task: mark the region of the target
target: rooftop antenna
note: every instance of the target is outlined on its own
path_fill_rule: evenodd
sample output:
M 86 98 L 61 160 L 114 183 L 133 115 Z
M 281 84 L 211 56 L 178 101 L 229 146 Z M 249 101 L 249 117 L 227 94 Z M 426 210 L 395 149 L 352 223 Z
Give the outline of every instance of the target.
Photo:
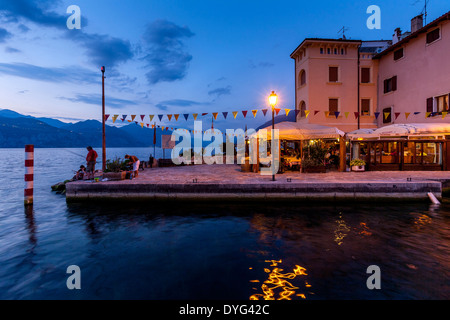
M 348 29 L 350 28 L 346 28 L 344 25 L 338 32 L 338 33 L 342 33 L 342 39 L 346 40 L 344 39 L 346 39 L 345 32 L 346 31 L 350 30 Z
M 424 6 L 421 12 L 424 16 L 424 25 L 428 24 L 427 23 L 427 8 L 428 2 L 431 0 L 424 0 Z M 415 5 L 420 2 L 420 0 L 416 0 L 412 5 Z

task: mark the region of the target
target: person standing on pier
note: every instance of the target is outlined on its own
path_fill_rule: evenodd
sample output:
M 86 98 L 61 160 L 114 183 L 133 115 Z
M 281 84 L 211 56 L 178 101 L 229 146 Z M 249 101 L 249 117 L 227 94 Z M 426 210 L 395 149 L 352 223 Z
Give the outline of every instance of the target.
M 93 179 L 94 177 L 96 161 L 98 156 L 97 152 L 90 146 L 87 147 L 88 153 L 86 157 L 87 166 L 86 169 L 86 173 L 87 179 Z
M 129 163 L 133 165 L 133 173 L 135 178 L 138 177 L 138 173 L 140 164 L 140 161 L 136 156 L 132 155 L 131 156 L 127 154 L 126 156 L 125 154 L 125 159 L 129 159 Z

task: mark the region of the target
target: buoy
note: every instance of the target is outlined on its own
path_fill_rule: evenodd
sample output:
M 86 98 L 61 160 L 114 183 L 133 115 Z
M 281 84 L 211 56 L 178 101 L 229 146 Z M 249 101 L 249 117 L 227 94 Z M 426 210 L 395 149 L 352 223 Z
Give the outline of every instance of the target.
M 25 183 L 24 194 L 24 205 L 26 206 L 31 205 L 33 204 L 34 172 L 34 145 L 26 145 L 25 148 L 25 174 L 24 179 Z
M 435 204 L 440 204 L 439 200 L 435 197 L 433 193 L 429 192 L 428 195 L 428 196 L 434 205 Z

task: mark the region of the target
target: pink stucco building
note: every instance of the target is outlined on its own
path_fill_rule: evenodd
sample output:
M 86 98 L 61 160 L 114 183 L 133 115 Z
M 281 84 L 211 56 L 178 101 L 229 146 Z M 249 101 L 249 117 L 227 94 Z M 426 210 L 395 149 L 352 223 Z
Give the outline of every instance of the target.
M 359 40 L 306 38 L 292 53 L 291 57 L 295 62 L 295 101 L 298 112 L 297 123 L 313 123 L 337 128 L 347 133 L 350 146 L 350 158 L 361 158 L 366 160 L 368 170 L 450 170 L 450 11 L 423 27 L 423 16 L 414 17 L 411 21 L 411 31 L 402 33 L 398 27 L 395 31 L 392 40 L 363 41 Z

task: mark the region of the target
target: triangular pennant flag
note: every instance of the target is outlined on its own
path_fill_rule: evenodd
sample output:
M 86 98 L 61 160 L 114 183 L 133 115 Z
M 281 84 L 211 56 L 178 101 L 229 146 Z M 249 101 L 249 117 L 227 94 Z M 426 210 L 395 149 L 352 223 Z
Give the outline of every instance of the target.
M 424 117 L 428 118 L 431 114 L 431 112 L 426 112 L 426 116 Z
M 232 113 L 234 117 L 235 120 L 238 113 L 237 111 L 233 111 Z
M 345 118 L 348 118 L 350 112 L 344 112 Z
M 149 115 L 150 121 L 151 123 L 152 119 L 153 121 L 154 115 Z
M 164 130 L 166 128 L 163 126 L 161 126 L 161 130 Z
M 401 113 L 399 112 L 395 112 L 394 114 L 395 116 L 395 118 L 396 120 Z
M 142 121 L 144 121 L 145 115 L 140 115 Z
M 414 112 L 414 115 L 417 115 L 421 113 L 422 112 Z
M 126 120 L 130 123 L 133 121 L 131 120 Z
M 115 122 L 119 116 L 120 115 L 114 115 L 112 119 L 113 121 L 114 124 Z
M 442 114 L 442 119 L 443 119 L 447 116 L 448 112 L 443 111 Z
M 217 117 L 218 113 L 216 112 L 211 114 L 213 115 L 213 116 L 216 121 L 217 119 Z
M 228 112 L 222 112 L 224 119 L 226 119 L 228 114 Z
M 140 124 L 142 129 L 144 125 L 145 124 L 141 122 Z
M 128 115 L 122 115 L 122 119 L 124 119 L 122 121 L 126 120 L 127 116 Z
M 324 111 L 325 117 L 328 117 L 330 113 L 329 111 Z
M 137 115 L 131 115 L 131 120 L 134 121 L 134 120 L 136 116 Z
M 198 114 L 196 113 L 191 114 L 193 115 L 195 121 L 197 118 Z
M 174 114 L 175 120 L 178 121 L 179 114 Z
M 390 112 L 384 112 L 384 119 L 387 120 L 390 115 Z
M 266 116 L 268 109 L 262 109 L 263 115 Z
M 315 110 L 314 112 L 314 116 L 318 114 L 320 111 L 319 110 Z
M 105 121 L 107 121 L 110 115 L 109 114 L 105 114 Z
M 168 131 L 169 127 L 166 127 L 165 130 Z
M 274 109 L 274 110 L 277 116 L 278 116 L 279 113 L 281 109 L 277 108 Z
M 377 120 L 380 114 L 380 112 L 374 112 L 375 117 Z
M 159 120 L 162 121 L 163 115 L 158 115 Z
M 339 116 L 340 112 L 336 112 L 334 113 L 336 118 L 336 120 Z
M 357 119 L 359 116 L 360 115 L 359 112 L 354 112 L 355 119 Z
M 410 114 L 410 112 L 405 112 L 405 117 L 407 120 Z
M 170 114 L 168 114 L 167 117 L 169 121 L 171 121 L 172 115 Z
M 186 122 L 188 120 L 189 114 L 183 114 L 183 117 L 184 115 Z
M 202 116 L 204 116 L 208 114 L 209 113 L 202 113 Z
M 288 115 L 291 110 L 292 109 L 289 109 L 285 108 L 285 113 L 287 117 Z
M 310 112 L 310 110 L 305 110 L 305 117 L 307 118 L 309 116 Z M 297 113 L 297 111 L 300 112 L 300 110 L 296 110 Z
M 248 111 L 242 111 L 242 113 L 244 117 L 245 118 L 247 114 Z
M 148 129 L 150 124 L 149 125 L 148 122 L 146 125 Z
M 134 120 L 135 124 L 139 124 L 137 123 L 139 122 L 135 121 Z
M 254 117 L 255 118 L 258 110 L 252 110 L 252 113 Z

